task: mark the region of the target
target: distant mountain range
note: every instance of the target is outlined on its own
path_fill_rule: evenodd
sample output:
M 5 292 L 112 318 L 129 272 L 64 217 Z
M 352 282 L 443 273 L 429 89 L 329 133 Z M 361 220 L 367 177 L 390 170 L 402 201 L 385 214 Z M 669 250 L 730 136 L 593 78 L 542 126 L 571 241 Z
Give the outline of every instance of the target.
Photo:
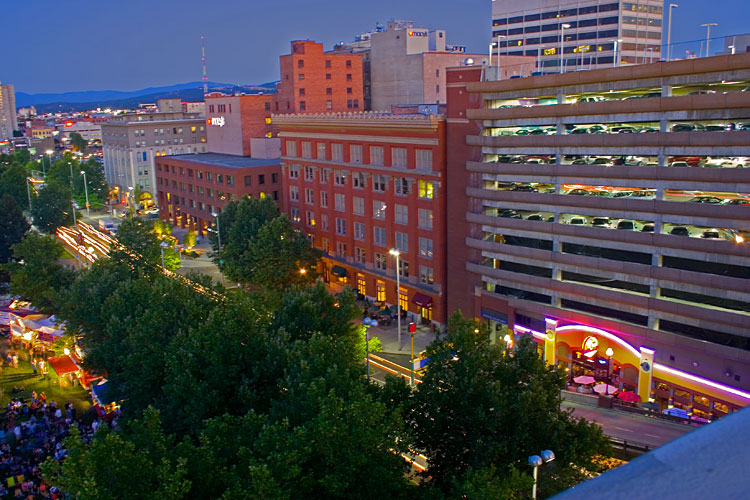
M 155 103 L 158 98 L 180 98 L 184 101 L 194 102 L 203 100 L 203 83 L 199 81 L 160 87 L 151 87 L 134 91 L 116 91 L 112 90 L 54 93 L 32 94 L 21 92 L 16 92 L 16 107 L 25 107 L 34 105 L 39 113 L 59 111 L 83 111 L 99 107 L 128 108 L 135 107 L 140 104 Z M 214 82 L 209 82 L 209 91 L 216 91 L 226 93 L 232 93 L 239 92 L 251 94 L 260 93 L 274 93 L 276 82 L 271 82 L 258 85 L 238 85 Z

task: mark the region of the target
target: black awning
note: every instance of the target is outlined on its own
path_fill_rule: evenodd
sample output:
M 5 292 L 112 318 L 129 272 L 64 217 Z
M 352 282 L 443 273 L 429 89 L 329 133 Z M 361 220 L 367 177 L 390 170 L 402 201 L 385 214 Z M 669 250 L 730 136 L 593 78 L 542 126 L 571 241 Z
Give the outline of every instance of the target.
M 412 302 L 422 307 L 428 308 L 432 307 L 433 303 L 432 297 L 418 292 L 412 297 Z
M 347 269 L 341 266 L 335 265 L 331 268 L 331 273 L 339 277 L 339 278 L 343 278 L 346 277 L 347 273 Z

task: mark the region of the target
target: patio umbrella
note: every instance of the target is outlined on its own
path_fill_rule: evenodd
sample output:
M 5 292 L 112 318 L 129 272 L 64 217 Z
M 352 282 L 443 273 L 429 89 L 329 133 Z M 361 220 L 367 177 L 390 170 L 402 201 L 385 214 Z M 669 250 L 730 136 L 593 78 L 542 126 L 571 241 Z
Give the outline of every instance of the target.
M 641 407 L 648 409 L 656 410 L 660 410 L 660 406 L 655 402 L 642 402 Z
M 600 384 L 595 386 L 594 385 L 593 391 L 599 394 L 613 394 L 617 391 L 617 387 L 607 384 Z
M 396 313 L 398 312 L 398 305 L 393 305 L 389 308 L 391 312 Z
M 581 375 L 583 376 L 578 376 L 573 379 L 575 383 L 586 385 L 594 383 L 595 381 L 594 377 L 585 375 Z
M 636 393 L 628 391 L 624 391 L 626 392 L 621 392 L 617 395 L 618 399 L 619 399 L 626 402 L 637 402 L 641 399 L 640 398 Z

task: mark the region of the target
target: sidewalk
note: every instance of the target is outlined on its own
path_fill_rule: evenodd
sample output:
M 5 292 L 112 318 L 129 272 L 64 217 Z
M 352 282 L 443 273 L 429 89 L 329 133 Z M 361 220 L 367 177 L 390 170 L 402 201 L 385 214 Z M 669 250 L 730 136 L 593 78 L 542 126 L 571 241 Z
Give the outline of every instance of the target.
M 383 349 L 382 353 L 391 354 L 401 354 L 409 357 L 411 353 L 410 340 L 410 335 L 408 331 L 409 320 L 401 322 L 401 342 L 399 346 L 397 323 L 395 320 L 391 326 L 385 326 L 369 327 L 368 334 L 369 338 L 376 337 L 381 341 Z M 430 326 L 418 325 L 414 337 L 414 355 L 417 356 L 422 351 L 436 338 Z

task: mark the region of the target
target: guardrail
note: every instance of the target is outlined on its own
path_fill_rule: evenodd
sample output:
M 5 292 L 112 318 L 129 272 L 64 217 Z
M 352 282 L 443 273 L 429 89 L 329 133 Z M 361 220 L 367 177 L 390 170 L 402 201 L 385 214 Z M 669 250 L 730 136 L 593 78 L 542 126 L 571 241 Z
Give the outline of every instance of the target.
M 650 451 L 657 447 L 654 446 L 613 437 L 608 437 L 613 450 L 613 456 L 622 460 L 630 460 Z

